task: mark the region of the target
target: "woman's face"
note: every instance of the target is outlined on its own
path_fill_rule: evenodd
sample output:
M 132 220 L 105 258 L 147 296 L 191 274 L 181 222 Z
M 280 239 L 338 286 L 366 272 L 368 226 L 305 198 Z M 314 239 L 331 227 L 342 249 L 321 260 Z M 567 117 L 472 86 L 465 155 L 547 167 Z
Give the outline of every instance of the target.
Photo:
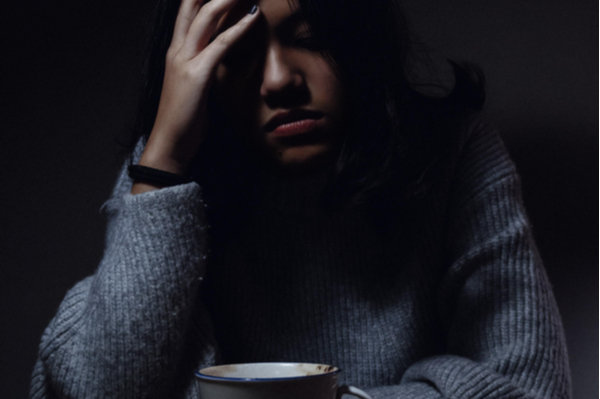
M 328 63 L 320 53 L 308 27 L 286 0 L 259 0 L 261 14 L 252 29 L 233 47 L 217 70 L 215 86 L 219 102 L 233 123 L 243 142 L 262 160 L 282 174 L 289 175 L 300 175 L 319 170 L 333 161 L 339 152 L 345 131 L 344 96 L 342 86 Z M 252 4 L 242 1 L 221 22 L 220 30 L 224 29 L 240 18 Z

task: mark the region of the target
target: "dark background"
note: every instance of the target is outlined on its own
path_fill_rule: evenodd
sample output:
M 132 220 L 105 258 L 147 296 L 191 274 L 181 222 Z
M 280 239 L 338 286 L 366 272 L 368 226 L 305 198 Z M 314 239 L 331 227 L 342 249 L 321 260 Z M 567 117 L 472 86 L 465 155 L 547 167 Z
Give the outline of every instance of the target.
M 102 255 L 104 224 L 98 210 L 109 194 L 120 162 L 115 137 L 130 126 L 138 77 L 143 18 L 152 2 L 115 0 L 31 1 L 3 6 L 0 105 L 0 173 L 2 184 L 0 220 L 1 229 L 0 288 L 0 398 L 26 397 L 39 339 L 67 290 L 79 280 L 93 272 Z M 488 114 L 499 127 L 522 176 L 524 196 L 540 250 L 554 288 L 566 330 L 576 399 L 598 398 L 598 232 L 597 228 L 598 70 L 598 2 L 594 0 L 463 0 L 404 0 L 418 34 L 440 57 L 446 55 L 455 59 L 475 61 L 483 67 L 488 81 Z

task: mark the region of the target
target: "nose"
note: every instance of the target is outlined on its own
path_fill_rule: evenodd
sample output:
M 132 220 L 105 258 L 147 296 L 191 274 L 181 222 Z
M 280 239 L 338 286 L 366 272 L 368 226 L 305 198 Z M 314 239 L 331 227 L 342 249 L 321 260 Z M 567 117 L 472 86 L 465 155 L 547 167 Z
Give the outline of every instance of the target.
M 267 98 L 278 97 L 287 93 L 292 92 L 296 89 L 301 87 L 304 83 L 304 79 L 300 69 L 294 65 L 293 59 L 278 45 L 273 45 L 269 47 L 266 55 L 263 73 L 263 78 L 260 90 L 261 97 Z

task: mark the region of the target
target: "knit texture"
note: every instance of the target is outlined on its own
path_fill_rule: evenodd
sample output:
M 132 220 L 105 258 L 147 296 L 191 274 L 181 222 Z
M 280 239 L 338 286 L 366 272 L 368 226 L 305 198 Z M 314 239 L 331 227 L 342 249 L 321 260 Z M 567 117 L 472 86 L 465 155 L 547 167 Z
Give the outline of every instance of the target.
M 519 178 L 496 131 L 476 123 L 461 136 L 456 158 L 447 168 L 448 177 L 425 198 L 408 246 L 404 235 L 381 237 L 361 210 L 351 210 L 332 215 L 323 213 L 314 205 L 325 180 L 323 175 L 288 182 L 264 175 L 256 190 L 246 194 L 254 200 L 240 234 L 212 241 L 201 186 L 191 183 L 136 195 L 128 194 L 132 183 L 123 169 L 105 209 L 108 219 L 105 254 L 95 274 L 69 290 L 56 315 L 44 333 L 31 384 L 31 398 L 197 398 L 193 370 L 213 364 L 266 361 L 311 362 L 333 364 L 343 369 L 342 382 L 360 387 L 377 399 L 571 398 L 571 391 L 566 348 L 559 313 L 532 237 L 520 195 Z

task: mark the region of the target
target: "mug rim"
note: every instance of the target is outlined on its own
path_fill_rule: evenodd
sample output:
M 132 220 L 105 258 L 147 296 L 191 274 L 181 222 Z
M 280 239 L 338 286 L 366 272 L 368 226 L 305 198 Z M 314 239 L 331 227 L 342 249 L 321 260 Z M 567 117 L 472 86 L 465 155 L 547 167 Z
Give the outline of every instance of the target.
M 251 363 L 247 363 L 225 364 L 206 367 L 197 370 L 195 373 L 196 378 L 201 380 L 224 381 L 236 381 L 255 382 L 278 381 L 284 381 L 320 377 L 333 375 L 341 373 L 342 370 L 338 367 L 319 363 L 293 362 L 255 362 Z M 328 367 L 333 367 L 333 370 L 324 373 L 300 376 L 267 378 L 255 378 L 257 377 L 250 378 L 228 377 L 214 376 L 203 374 L 202 371 L 214 367 L 248 365 L 300 365 L 298 364 L 315 365 L 320 365 Z

